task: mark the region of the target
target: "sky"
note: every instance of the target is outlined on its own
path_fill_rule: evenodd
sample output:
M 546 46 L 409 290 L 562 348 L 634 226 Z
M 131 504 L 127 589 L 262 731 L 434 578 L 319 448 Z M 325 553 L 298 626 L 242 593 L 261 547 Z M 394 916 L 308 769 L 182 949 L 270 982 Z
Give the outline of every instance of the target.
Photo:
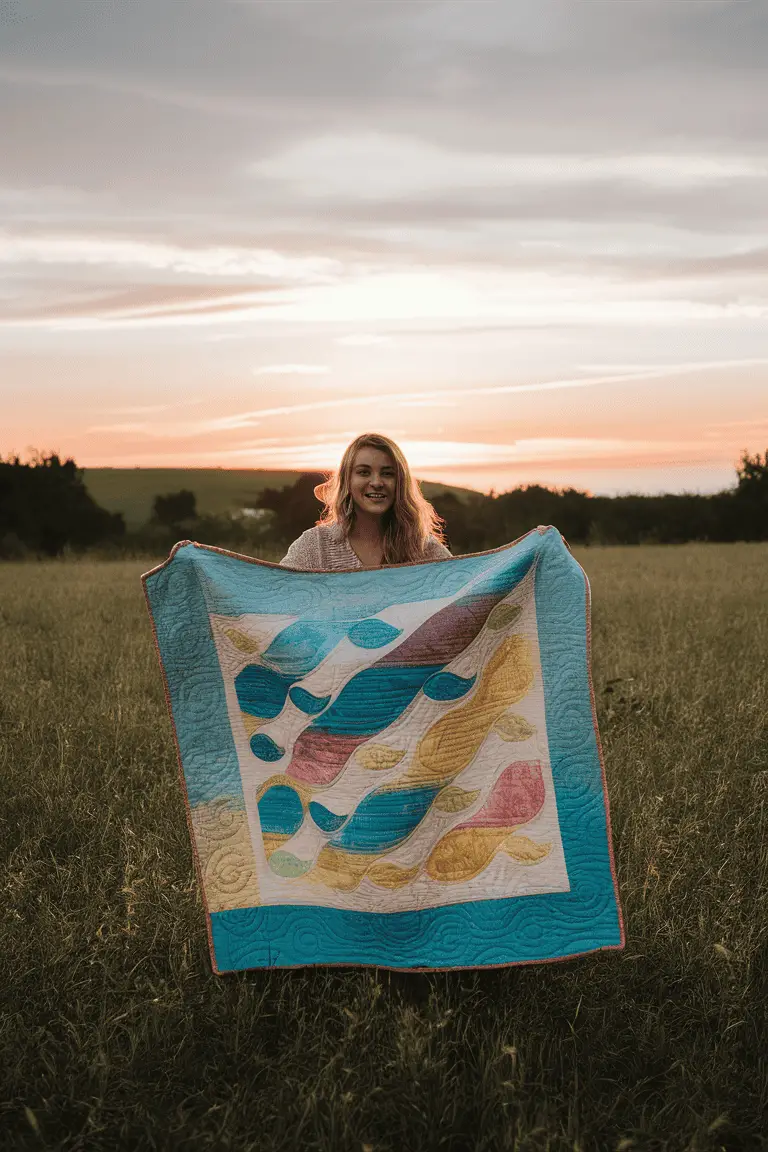
M 401 445 L 416 477 L 498 493 L 529 482 L 611 495 L 626 492 L 715 492 L 734 486 L 740 454 L 768 448 L 768 9 L 756 0 L 122 0 L 0 0 L 0 456 L 54 450 L 83 466 L 335 469 L 348 442 L 361 432 L 381 431 Z

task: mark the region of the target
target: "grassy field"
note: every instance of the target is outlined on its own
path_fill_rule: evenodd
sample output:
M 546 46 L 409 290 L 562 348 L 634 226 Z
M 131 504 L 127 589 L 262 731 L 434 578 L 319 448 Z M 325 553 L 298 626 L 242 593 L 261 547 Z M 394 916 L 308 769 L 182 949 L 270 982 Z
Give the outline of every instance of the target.
M 573 549 L 593 585 L 593 678 L 608 777 L 617 868 L 627 935 L 626 949 L 552 964 L 426 975 L 347 968 L 212 975 L 171 731 L 138 574 L 154 563 L 74 561 L 0 565 L 0 759 L 3 783 L 1 811 L 0 1149 L 321 1150 L 331 1152 L 680 1149 L 695 1152 L 768 1148 L 768 544 Z
M 198 512 L 202 514 L 219 515 L 248 506 L 265 487 L 281 487 L 293 484 L 302 473 L 294 471 L 272 471 L 252 469 L 161 469 L 136 468 L 127 469 L 84 469 L 84 483 L 94 500 L 109 511 L 123 513 L 128 530 L 138 528 L 150 518 L 155 496 L 187 489 L 195 492 Z M 445 491 L 453 491 L 460 499 L 472 490 L 426 481 L 421 486 L 427 500 Z

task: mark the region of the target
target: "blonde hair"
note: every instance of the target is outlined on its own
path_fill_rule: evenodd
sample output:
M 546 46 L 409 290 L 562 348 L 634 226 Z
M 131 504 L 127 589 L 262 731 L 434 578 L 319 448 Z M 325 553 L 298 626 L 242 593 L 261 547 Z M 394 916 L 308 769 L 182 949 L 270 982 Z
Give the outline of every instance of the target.
M 383 565 L 419 561 L 431 536 L 445 544 L 443 520 L 421 492 L 419 484 L 411 474 L 408 463 L 401 449 L 388 437 L 375 433 L 365 433 L 355 438 L 345 450 L 338 470 L 314 488 L 314 495 L 326 505 L 316 525 L 340 524 L 346 537 L 354 523 L 355 507 L 350 490 L 350 480 L 356 454 L 359 448 L 370 447 L 389 454 L 395 466 L 396 478 L 393 506 L 383 515 Z

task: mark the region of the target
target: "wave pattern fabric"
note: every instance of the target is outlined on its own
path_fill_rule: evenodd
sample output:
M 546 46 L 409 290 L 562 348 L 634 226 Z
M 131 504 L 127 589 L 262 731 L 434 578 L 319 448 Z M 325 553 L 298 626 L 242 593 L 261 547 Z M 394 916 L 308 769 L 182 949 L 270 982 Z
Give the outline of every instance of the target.
M 406 970 L 496 966 L 561 959 L 625 944 L 613 859 L 608 802 L 590 671 L 590 596 L 588 579 L 555 528 L 542 526 L 509 545 L 486 552 L 375 569 L 322 572 L 292 569 L 187 541 L 176 545 L 166 562 L 142 576 L 172 719 L 215 972 L 316 964 L 365 964 Z

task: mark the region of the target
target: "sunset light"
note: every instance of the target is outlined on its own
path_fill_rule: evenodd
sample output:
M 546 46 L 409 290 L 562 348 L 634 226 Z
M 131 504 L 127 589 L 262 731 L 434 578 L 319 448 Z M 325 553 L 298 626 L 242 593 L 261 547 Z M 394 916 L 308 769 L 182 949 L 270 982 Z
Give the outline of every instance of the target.
M 207 58 L 203 75 L 162 55 L 135 71 L 121 59 L 107 22 L 90 26 L 88 65 L 67 37 L 43 43 L 11 24 L 0 59 L 0 89 L 19 126 L 4 154 L 0 188 L 0 355 L 6 404 L 0 431 L 0 454 L 42 447 L 75 457 L 83 467 L 335 468 L 347 440 L 364 429 L 379 429 L 408 445 L 418 475 L 490 491 L 527 483 L 583 485 L 595 491 L 718 491 L 732 482 L 739 451 L 759 448 L 768 435 L 764 207 L 768 200 L 768 160 L 745 110 L 756 105 L 743 78 L 715 65 L 684 111 L 673 94 L 696 76 L 662 66 L 652 94 L 640 64 L 598 108 L 593 99 L 588 42 L 547 21 L 536 33 L 492 4 L 481 32 L 454 3 L 378 15 L 384 47 L 366 85 L 339 80 L 352 57 L 320 29 L 298 93 L 284 79 L 315 15 L 304 6 L 226 4 L 220 14 L 234 41 L 245 26 L 263 19 L 271 55 L 235 64 L 223 54 Z M 489 49 L 506 38 L 509 52 L 535 52 L 538 71 L 516 75 L 500 65 Z M 424 42 L 451 55 L 452 66 L 414 62 Z M 738 133 L 718 132 L 725 108 L 740 109 Z M 380 51 L 364 20 L 354 33 L 366 53 Z M 400 60 L 401 80 L 393 89 L 384 62 L 391 51 Z M 418 117 L 402 113 L 409 89 Z M 604 9 L 583 8 L 588 23 Z M 195 42 L 192 16 L 183 36 Z M 118 147 L 111 126 L 124 125 Z

